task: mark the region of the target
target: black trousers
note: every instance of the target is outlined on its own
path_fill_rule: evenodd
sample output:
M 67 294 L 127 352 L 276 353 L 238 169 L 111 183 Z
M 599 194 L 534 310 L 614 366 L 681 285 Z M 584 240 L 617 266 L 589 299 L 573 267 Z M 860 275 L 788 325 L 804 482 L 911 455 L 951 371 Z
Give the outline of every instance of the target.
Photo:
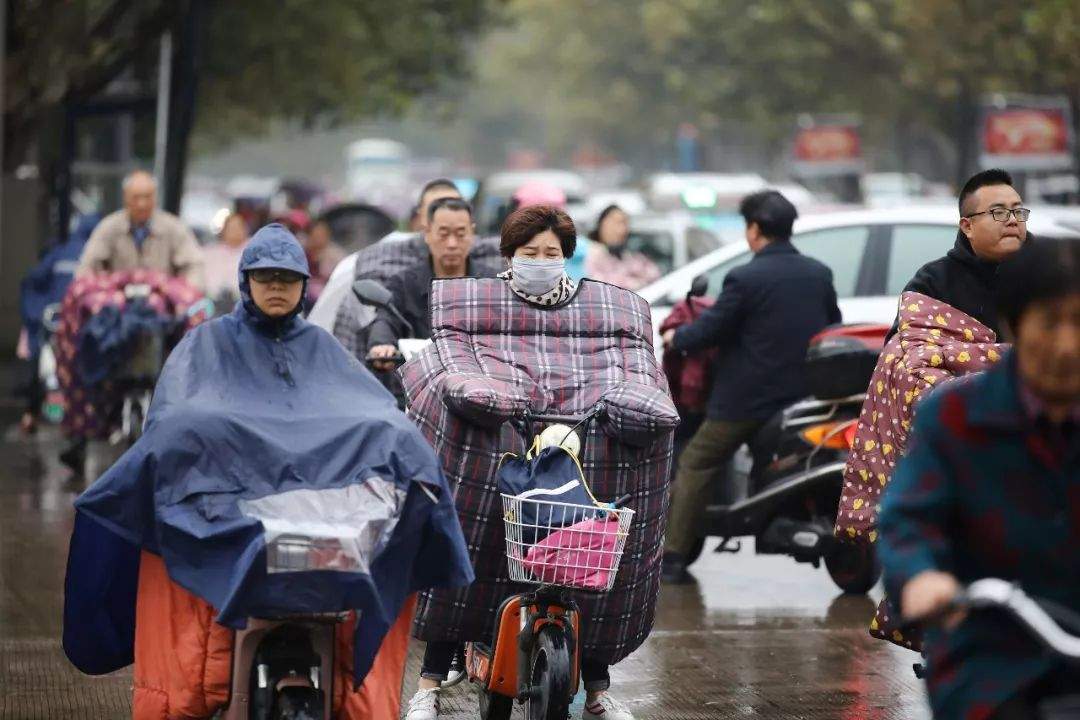
M 421 677 L 441 682 L 447 679 L 454 655 L 460 644 L 455 642 L 429 642 L 426 647 L 421 669 Z M 609 666 L 583 657 L 581 661 L 581 676 L 586 692 L 600 692 L 609 689 L 610 683 Z

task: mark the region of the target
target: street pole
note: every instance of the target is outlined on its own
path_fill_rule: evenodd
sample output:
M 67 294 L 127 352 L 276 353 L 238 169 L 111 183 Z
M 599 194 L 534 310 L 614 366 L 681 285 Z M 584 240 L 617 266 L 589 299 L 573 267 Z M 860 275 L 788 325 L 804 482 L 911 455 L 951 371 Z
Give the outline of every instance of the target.
M 172 38 L 170 32 L 164 32 L 161 38 L 159 56 L 159 69 L 155 135 L 154 175 L 160 190 L 165 187 L 166 156 L 168 141 L 168 118 L 170 110 L 171 79 L 172 73 Z
M 6 240 L 2 237 L 3 225 L 3 193 L 6 175 L 4 171 L 5 164 L 4 149 L 4 124 L 5 108 L 4 103 L 5 93 L 4 77 L 6 73 L 0 72 L 0 245 Z M 6 26 L 6 19 L 7 1 L 0 1 L 0 59 L 6 60 L 6 39 L 7 35 Z M 0 269 L 2 269 L 2 260 L 0 260 Z

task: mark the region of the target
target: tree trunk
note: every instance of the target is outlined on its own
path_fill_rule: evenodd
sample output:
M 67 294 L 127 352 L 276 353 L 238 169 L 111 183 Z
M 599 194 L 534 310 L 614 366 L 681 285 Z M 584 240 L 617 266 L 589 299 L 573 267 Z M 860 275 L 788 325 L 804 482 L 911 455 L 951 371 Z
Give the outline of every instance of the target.
M 183 190 L 192 128 L 194 123 L 200 51 L 205 32 L 208 9 L 206 0 L 190 0 L 188 11 L 174 27 L 174 41 L 170 87 L 169 117 L 168 121 L 162 206 L 169 212 L 179 213 Z
M 978 107 L 972 89 L 966 80 L 963 80 L 957 99 L 957 114 L 955 120 L 955 137 L 957 149 L 957 161 L 954 175 L 957 188 L 962 187 L 970 175 L 977 162 L 977 145 L 975 136 L 977 131 Z

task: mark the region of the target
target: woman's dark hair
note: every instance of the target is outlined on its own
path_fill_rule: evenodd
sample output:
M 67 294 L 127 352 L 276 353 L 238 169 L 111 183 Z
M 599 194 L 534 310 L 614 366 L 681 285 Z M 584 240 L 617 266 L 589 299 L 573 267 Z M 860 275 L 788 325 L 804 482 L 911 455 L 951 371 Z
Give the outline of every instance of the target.
M 599 215 L 595 227 L 588 233 L 587 237 L 592 240 L 596 241 L 600 241 L 600 229 L 604 221 L 612 212 L 617 211 L 624 212 L 621 207 L 615 204 L 611 204 L 604 208 Z
M 739 211 L 747 226 L 756 222 L 761 233 L 771 241 L 790 241 L 794 222 L 798 215 L 796 208 L 789 200 L 776 190 L 765 190 L 744 197 L 740 204 Z
M 1014 332 L 1023 313 L 1034 303 L 1063 297 L 1075 293 L 1080 293 L 1080 240 L 1040 237 L 1036 242 L 1029 236 L 1023 247 L 999 265 L 996 283 L 996 296 L 999 315 Z
M 535 205 L 519 209 L 510 214 L 502 225 L 501 234 L 500 251 L 503 257 L 508 258 L 512 257 L 518 248 L 525 245 L 538 235 L 549 229 L 559 238 L 564 257 L 568 259 L 573 256 L 576 246 L 577 232 L 572 219 L 564 212 L 556 207 L 544 205 Z

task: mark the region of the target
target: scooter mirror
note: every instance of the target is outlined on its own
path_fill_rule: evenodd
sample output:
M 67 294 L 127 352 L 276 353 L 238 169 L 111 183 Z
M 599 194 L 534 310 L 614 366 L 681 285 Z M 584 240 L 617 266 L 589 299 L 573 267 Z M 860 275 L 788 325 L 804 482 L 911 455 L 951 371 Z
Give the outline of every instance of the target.
M 709 283 L 709 279 L 707 275 L 702 274 L 695 277 L 692 282 L 691 287 L 688 293 L 688 297 L 700 297 L 705 296 L 708 290 Z
M 392 294 L 380 283 L 374 280 L 368 279 L 361 279 L 354 282 L 352 286 L 353 295 L 363 304 L 379 307 L 386 307 L 392 302 Z

